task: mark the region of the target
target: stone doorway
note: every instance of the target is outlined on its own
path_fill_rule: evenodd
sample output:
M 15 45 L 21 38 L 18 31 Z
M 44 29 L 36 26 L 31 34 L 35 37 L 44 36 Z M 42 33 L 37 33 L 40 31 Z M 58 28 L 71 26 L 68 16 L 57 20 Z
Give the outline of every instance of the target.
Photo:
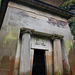
M 34 50 L 34 55 L 33 62 L 32 75 L 46 75 L 45 70 L 46 72 L 45 67 L 45 51 L 43 50 L 36 50 L 38 49 Z
M 31 33 L 32 31 L 28 29 L 23 29 L 22 32 L 22 38 L 21 49 L 20 64 L 19 74 L 21 75 L 25 75 L 23 74 L 28 75 L 50 75 L 61 74 L 63 75 L 63 70 L 64 72 L 62 60 L 66 61 L 65 67 L 66 66 L 69 68 L 68 71 L 70 71 L 70 70 L 69 66 L 68 61 L 66 50 L 64 44 L 65 46 L 63 39 L 63 38 L 61 35 L 60 37 L 56 35 L 57 36 L 53 35 L 49 37 L 50 36 L 38 35 L 34 34 L 32 35 Z M 64 58 L 62 58 L 62 54 L 63 55 L 67 56 Z M 65 69 L 67 70 L 66 68 Z

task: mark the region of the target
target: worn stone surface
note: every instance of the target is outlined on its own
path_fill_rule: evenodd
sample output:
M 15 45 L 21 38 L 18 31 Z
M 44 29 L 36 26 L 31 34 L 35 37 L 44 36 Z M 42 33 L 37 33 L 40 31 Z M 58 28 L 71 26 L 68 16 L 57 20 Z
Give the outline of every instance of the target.
M 61 44 L 60 39 L 55 39 L 53 44 L 54 46 L 53 50 L 54 48 L 54 53 L 53 51 L 54 55 L 54 75 L 63 75 L 63 68 L 62 59 L 62 55 Z
M 63 74 L 66 75 L 72 75 L 71 72 L 70 63 L 69 65 L 68 55 L 66 49 L 64 40 L 62 39 L 61 47 L 62 45 L 61 49 L 62 47 L 62 56 L 63 68 Z
M 45 17 L 40 15 L 39 13 L 38 16 L 39 16 L 38 18 L 36 14 L 38 13 L 33 14 L 35 13 L 31 13 L 31 11 L 27 12 L 27 11 L 20 10 L 13 8 L 8 8 L 9 12 L 9 16 L 8 25 L 11 25 L 16 27 L 17 25 L 19 28 L 23 27 L 33 29 L 36 31 L 34 32 L 39 32 L 40 34 L 40 32 L 44 34 L 44 33 L 47 34 L 51 35 L 52 34 L 57 34 L 67 36 L 65 35 L 69 36 L 72 34 L 67 34 L 63 32 L 65 32 L 69 33 L 70 32 L 68 26 L 66 22 L 62 22 L 62 24 L 60 20 L 58 20 L 60 21 L 56 20 L 57 23 L 56 23 L 51 20 L 52 21 L 48 20 L 49 19 Z M 14 18 L 13 20 L 9 19 L 11 18 L 11 15 L 13 19 Z M 35 19 L 34 17 L 35 15 Z M 52 19 L 51 17 L 50 19 Z
M 18 38 L 18 42 L 17 49 L 15 56 L 15 60 L 14 67 L 13 75 L 18 75 L 19 73 L 19 69 L 20 65 L 19 67 L 20 62 L 20 58 L 21 46 L 21 42 L 20 38 Z
M 31 49 L 30 54 L 30 75 L 32 75 L 33 63 L 34 53 L 34 49 Z
M 53 73 L 53 64 L 52 66 L 53 62 L 52 51 L 45 51 L 45 57 L 46 69 L 46 75 L 52 75 Z
M 9 14 L 9 19 L 8 24 L 10 25 L 11 24 L 16 26 L 29 28 L 33 29 L 37 32 L 45 33 L 49 35 L 50 34 L 55 34 L 64 35 L 65 37 L 65 39 L 69 39 L 72 38 L 71 35 L 71 33 L 68 26 L 67 20 L 58 16 L 48 13 L 46 13 L 41 11 L 35 10 L 37 9 L 32 9 L 28 7 L 24 6 L 26 7 L 24 7 L 20 5 L 14 4 L 14 6 L 13 5 L 13 4 L 10 5 L 9 3 L 9 7 L 10 6 L 12 6 L 8 8 Z M 11 15 L 13 19 L 14 18 L 16 18 L 12 20 L 14 21 L 10 20 Z M 14 7 L 15 7 L 19 9 L 11 8 Z
M 22 37 L 22 43 L 20 57 L 20 63 L 19 74 L 21 75 L 30 75 L 30 34 L 28 33 L 24 33 Z M 22 74 L 22 73 L 23 73 L 24 74 Z
M 31 47 L 32 49 L 36 49 L 45 50 L 52 51 L 52 44 L 50 38 L 45 37 L 47 36 L 42 36 L 38 35 L 37 37 L 37 35 L 33 35 L 31 38 Z
M 5 24 L 7 24 L 7 22 L 8 18 L 7 20 L 8 16 L 7 12 L 8 14 L 8 12 L 7 10 L 5 17 L 2 27 L 0 33 L 0 75 L 13 75 L 14 64 L 15 60 L 15 56 L 17 47 L 17 42 L 18 38 L 19 34 L 18 36 L 19 30 L 20 29 L 13 27 L 12 28 L 10 24 L 10 26 Z
M 71 40 L 65 40 L 65 45 L 67 53 L 68 57 L 70 52 L 70 51 L 73 46 L 73 41 Z
M 75 43 L 74 41 L 73 46 L 71 49 L 68 57 L 69 57 L 70 67 L 71 65 L 71 71 L 72 75 L 75 75 Z

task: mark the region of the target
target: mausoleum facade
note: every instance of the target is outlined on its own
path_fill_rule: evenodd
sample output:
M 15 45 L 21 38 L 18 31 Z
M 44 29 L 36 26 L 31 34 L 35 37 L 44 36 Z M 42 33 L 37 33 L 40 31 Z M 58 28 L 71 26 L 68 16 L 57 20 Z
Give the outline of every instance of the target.
M 32 0 L 19 0 L 13 1 L 14 0 L 10 1 L 9 0 L 7 8 L 3 21 L 0 32 L 0 75 L 72 75 L 71 72 L 70 66 L 68 58 L 69 51 L 72 45 L 72 37 L 69 26 L 67 20 L 68 19 L 72 16 L 71 13 L 68 12 L 58 8 L 54 6 L 52 6 L 46 3 Z

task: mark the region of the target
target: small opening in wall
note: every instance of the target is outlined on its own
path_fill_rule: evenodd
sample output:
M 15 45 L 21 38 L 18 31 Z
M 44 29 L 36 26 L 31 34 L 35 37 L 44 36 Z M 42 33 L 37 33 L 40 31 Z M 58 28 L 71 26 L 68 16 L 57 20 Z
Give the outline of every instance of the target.
M 45 70 L 46 72 L 45 67 L 45 51 L 43 50 L 36 50 L 38 49 L 34 50 L 34 54 L 33 65 L 32 75 L 46 75 L 46 73 Z

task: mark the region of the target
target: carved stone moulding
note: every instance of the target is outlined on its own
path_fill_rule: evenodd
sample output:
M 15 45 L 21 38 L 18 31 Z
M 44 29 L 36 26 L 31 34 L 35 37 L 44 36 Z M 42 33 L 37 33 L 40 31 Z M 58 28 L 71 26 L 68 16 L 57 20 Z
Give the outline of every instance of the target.
M 25 33 L 29 33 L 33 35 L 37 35 L 36 34 L 40 36 L 41 34 L 41 36 L 45 36 L 48 37 L 53 40 L 56 39 L 61 39 L 65 36 L 57 34 L 51 34 L 47 35 L 49 34 L 45 34 L 41 32 L 36 33 L 38 32 L 33 29 L 23 27 L 23 28 L 20 29 L 20 34 L 23 35 Z M 45 35 L 43 35 L 43 34 L 44 34 Z
M 20 29 L 20 34 L 23 35 L 24 33 L 28 33 L 33 34 L 31 33 L 35 31 L 33 29 L 25 28 L 24 27 Z

